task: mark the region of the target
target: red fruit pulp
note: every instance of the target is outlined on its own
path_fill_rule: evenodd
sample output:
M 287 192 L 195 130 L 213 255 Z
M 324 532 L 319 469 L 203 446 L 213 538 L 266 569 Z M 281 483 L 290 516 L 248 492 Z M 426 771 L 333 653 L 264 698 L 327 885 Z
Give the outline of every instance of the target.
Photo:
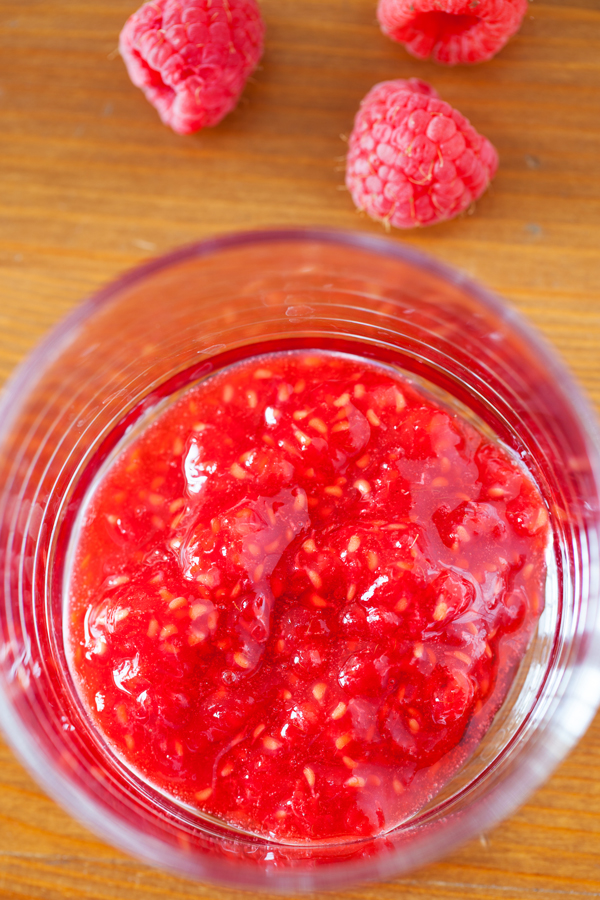
M 453 36 L 461 34 L 480 24 L 481 20 L 477 15 L 461 14 L 453 14 L 436 10 L 417 14 L 411 24 L 415 31 L 425 36 L 433 46 L 439 42 L 447 40 Z
M 97 479 L 84 503 L 71 552 L 65 632 L 71 671 L 88 714 L 111 747 L 139 775 L 177 800 L 245 829 L 285 840 L 332 839 L 374 835 L 408 818 L 436 794 L 477 746 L 502 702 L 543 606 L 548 529 L 546 509 L 533 481 L 511 454 L 464 418 L 390 368 L 342 353 L 292 351 L 252 357 L 209 377 L 159 410 L 128 439 Z

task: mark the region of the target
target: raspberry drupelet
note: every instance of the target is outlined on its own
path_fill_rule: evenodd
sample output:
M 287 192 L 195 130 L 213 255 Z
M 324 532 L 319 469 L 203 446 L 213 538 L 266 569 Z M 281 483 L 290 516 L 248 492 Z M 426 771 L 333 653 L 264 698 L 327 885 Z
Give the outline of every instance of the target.
M 420 59 L 431 58 L 436 62 L 448 65 L 476 63 L 487 60 L 495 55 L 519 29 L 527 8 L 527 0 L 379 0 L 377 16 L 382 29 L 391 39 L 404 44 L 409 53 Z
M 485 190 L 496 172 L 498 159 L 494 146 L 476 131 L 462 114 L 440 99 L 432 87 L 417 79 L 399 80 L 377 83 L 362 101 L 349 142 L 346 170 L 346 184 L 357 207 L 375 219 L 399 228 L 408 228 L 434 224 L 454 217 L 467 209 Z
M 155 0 L 145 4 L 128 19 L 121 33 L 119 48 L 132 82 L 143 91 L 147 99 L 157 110 L 163 122 L 179 134 L 187 134 L 218 124 L 236 105 L 248 78 L 260 59 L 263 49 L 264 26 L 256 0 Z

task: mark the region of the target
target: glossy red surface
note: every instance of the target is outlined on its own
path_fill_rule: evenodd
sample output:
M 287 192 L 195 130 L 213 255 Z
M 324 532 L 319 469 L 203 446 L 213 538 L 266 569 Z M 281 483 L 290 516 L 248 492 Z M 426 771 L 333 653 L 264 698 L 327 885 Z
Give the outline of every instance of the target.
M 543 606 L 548 519 L 537 488 L 516 460 L 471 423 L 387 367 L 342 354 L 294 351 L 251 358 L 206 379 L 146 421 L 95 483 L 78 528 L 71 572 L 66 632 L 71 669 L 89 715 L 115 751 L 142 777 L 181 801 L 245 829 L 285 839 L 332 839 L 377 834 L 418 811 L 451 777 L 478 744 L 502 702 Z

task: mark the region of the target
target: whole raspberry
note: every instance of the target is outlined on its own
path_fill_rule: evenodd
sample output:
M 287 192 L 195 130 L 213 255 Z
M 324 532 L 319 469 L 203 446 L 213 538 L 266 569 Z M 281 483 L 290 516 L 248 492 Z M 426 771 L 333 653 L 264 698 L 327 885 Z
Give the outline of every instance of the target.
M 407 50 L 416 57 L 423 59 L 430 57 L 438 63 L 453 65 L 459 63 L 475 63 L 490 59 L 499 51 L 519 28 L 527 7 L 527 0 L 379 0 L 377 15 L 382 29 L 390 38 L 404 44 Z
M 132 81 L 155 107 L 164 123 L 180 134 L 187 134 L 216 124 L 235 107 L 247 80 L 262 55 L 264 27 L 256 0 L 153 0 L 144 5 L 128 19 L 120 35 L 119 48 Z
M 418 79 L 400 80 L 378 83 L 362 101 L 349 142 L 346 170 L 346 184 L 356 205 L 375 219 L 403 228 L 434 224 L 458 215 L 483 193 L 496 172 L 498 161 L 496 150 L 487 139 L 478 134 L 462 114 L 440 99 L 434 89 Z

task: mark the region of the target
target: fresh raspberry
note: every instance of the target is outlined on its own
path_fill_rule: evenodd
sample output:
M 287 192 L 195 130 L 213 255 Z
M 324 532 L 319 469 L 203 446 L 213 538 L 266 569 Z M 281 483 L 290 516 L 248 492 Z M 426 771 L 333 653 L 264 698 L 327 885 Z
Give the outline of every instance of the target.
M 379 0 L 377 15 L 383 31 L 392 39 L 404 44 L 407 50 L 416 57 L 423 59 L 430 57 L 438 63 L 453 65 L 460 63 L 474 63 L 487 60 L 494 56 L 518 30 L 527 8 L 527 0 Z
M 129 18 L 121 32 L 119 48 L 132 81 L 155 107 L 164 123 L 178 133 L 187 134 L 216 124 L 235 107 L 248 77 L 257 65 L 263 50 L 264 26 L 256 0 L 151 0 Z
M 376 219 L 400 228 L 429 225 L 452 218 L 468 208 L 485 190 L 496 171 L 498 162 L 497 153 L 489 141 L 477 133 L 462 114 L 440 99 L 434 89 L 418 79 L 399 80 L 376 84 L 362 101 L 349 142 L 346 170 L 346 184 L 357 207 Z

